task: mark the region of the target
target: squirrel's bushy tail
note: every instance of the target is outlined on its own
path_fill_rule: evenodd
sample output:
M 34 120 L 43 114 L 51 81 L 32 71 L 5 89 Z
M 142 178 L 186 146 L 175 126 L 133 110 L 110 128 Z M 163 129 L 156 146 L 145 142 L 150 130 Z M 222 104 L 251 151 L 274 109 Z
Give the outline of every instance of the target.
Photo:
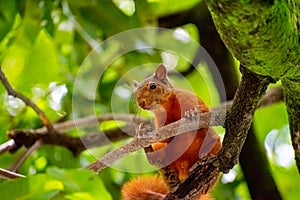
M 168 187 L 161 177 L 157 176 L 150 176 L 148 177 L 137 177 L 137 178 L 130 181 L 123 186 L 122 191 L 122 200 L 161 200 L 169 193 L 169 189 Z
M 123 186 L 122 191 L 122 200 L 163 200 L 168 193 L 169 193 L 169 189 L 167 185 L 164 181 L 162 177 L 158 176 L 151 176 L 147 177 L 139 177 L 130 181 Z M 212 200 L 211 196 L 208 194 L 200 196 L 199 200 Z

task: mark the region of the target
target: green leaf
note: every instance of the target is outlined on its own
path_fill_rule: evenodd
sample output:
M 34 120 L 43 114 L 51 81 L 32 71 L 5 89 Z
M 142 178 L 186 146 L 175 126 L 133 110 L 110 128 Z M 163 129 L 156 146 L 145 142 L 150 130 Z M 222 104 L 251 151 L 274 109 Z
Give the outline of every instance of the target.
M 27 200 L 31 199 L 40 200 L 45 200 L 54 198 L 63 199 L 84 199 L 88 200 L 97 199 L 101 199 L 110 200 L 111 198 L 110 194 L 106 190 L 103 183 L 99 177 L 91 171 L 85 170 L 64 170 L 56 168 L 52 168 L 47 171 L 47 173 L 30 176 L 27 178 L 23 178 L 7 181 L 0 184 L 1 195 L 1 199 L 9 200 L 13 200 L 17 199 L 21 200 Z
M 173 13 L 179 12 L 185 10 L 186 10 L 194 6 L 198 3 L 202 1 L 200 0 L 191 0 L 187 1 L 175 0 L 148 0 L 149 4 L 150 4 L 151 8 L 157 17 L 158 16 L 169 15 Z
M 46 31 L 42 30 L 37 37 L 33 46 L 30 51 L 26 50 L 27 49 L 21 47 L 17 44 L 12 46 L 8 51 L 3 61 L 3 70 L 8 78 L 8 79 L 12 85 L 16 90 L 20 90 L 26 93 L 31 92 L 32 87 L 37 84 L 42 85 L 46 88 L 52 82 L 61 82 L 60 66 L 61 66 L 55 44 L 52 39 Z
M 23 16 L 22 17 L 22 23 L 20 28 L 18 32 L 16 40 L 24 47 L 26 48 L 30 48 L 32 44 L 33 44 L 39 33 L 41 29 L 42 13 L 39 5 L 39 1 L 30 0 L 26 0 L 28 1 L 25 1 L 25 11 Z
M 283 129 L 281 128 L 288 124 L 288 117 L 286 111 L 286 107 L 284 103 L 279 103 L 267 107 L 256 110 L 254 117 L 254 123 L 255 129 L 259 138 L 259 141 L 264 141 L 265 138 L 268 133 L 273 129 Z
M 65 170 L 54 168 L 50 168 L 47 172 L 50 176 L 57 180 L 60 180 L 64 185 L 64 191 L 69 195 L 73 196 L 82 195 L 92 197 L 92 199 L 107 199 L 107 200 L 111 199 L 111 198 L 110 194 L 106 191 L 105 187 L 99 176 L 98 176 L 92 172 L 87 170 Z M 78 194 L 81 192 L 83 194 Z
M 11 28 L 13 24 L 15 15 L 16 13 L 16 5 L 15 0 L 11 0 L 7 1 L 8 0 L 0 0 L 0 8 L 1 6 L 0 15 L 0 41 L 2 40 L 9 31 Z
M 100 27 L 103 32 L 105 32 L 105 35 L 108 36 L 114 35 L 120 32 L 139 27 L 142 25 L 139 18 L 135 15 L 130 17 L 126 15 L 111 1 L 104 0 L 100 1 L 92 1 L 89 3 L 84 4 L 78 3 L 83 1 L 75 0 L 77 1 L 68 1 L 71 11 L 75 16 L 79 23 L 85 31 L 88 30 L 93 31 L 88 33 L 91 35 L 97 35 L 97 29 L 92 30 L 91 25 L 98 28 Z M 89 29 L 84 29 L 87 27 Z

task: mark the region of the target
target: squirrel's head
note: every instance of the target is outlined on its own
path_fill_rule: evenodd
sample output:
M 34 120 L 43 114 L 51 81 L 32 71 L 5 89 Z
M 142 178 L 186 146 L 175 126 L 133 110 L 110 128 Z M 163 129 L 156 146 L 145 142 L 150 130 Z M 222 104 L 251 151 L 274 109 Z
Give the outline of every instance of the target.
M 136 81 L 134 81 L 135 90 L 134 95 L 138 105 L 143 109 L 152 110 L 153 110 L 159 107 L 162 103 L 162 102 L 166 100 L 171 93 L 172 90 L 174 86 L 171 84 L 169 80 L 168 80 L 166 67 L 162 64 L 159 64 L 154 74 L 143 81 L 139 83 Z

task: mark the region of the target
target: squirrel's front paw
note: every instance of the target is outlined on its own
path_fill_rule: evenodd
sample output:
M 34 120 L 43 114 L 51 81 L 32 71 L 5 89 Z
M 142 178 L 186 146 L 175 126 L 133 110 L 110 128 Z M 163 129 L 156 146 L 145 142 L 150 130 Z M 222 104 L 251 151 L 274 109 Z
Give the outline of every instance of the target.
M 197 108 L 195 108 L 185 111 L 184 116 L 184 118 L 191 120 L 195 120 L 199 119 L 199 113 L 200 115 L 199 108 L 195 107 Z

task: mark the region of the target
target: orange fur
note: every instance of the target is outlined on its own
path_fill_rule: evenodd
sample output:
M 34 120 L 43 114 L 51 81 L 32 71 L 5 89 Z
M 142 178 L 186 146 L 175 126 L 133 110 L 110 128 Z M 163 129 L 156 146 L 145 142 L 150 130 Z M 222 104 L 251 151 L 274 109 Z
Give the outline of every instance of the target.
M 164 181 L 162 177 L 156 176 L 151 176 L 147 177 L 140 177 L 136 178 L 125 184 L 122 188 L 122 200 L 163 200 L 168 193 L 169 193 L 169 189 L 167 185 Z M 200 196 L 199 200 L 212 200 L 213 198 L 208 194 Z
M 162 199 L 166 196 L 165 195 L 169 193 L 169 189 L 168 187 L 161 177 L 155 176 L 152 176 L 148 177 L 139 177 L 135 179 L 132 180 L 124 185 L 122 189 L 122 200 L 158 200 Z
M 154 151 L 147 155 L 149 162 L 159 167 L 165 176 L 167 183 L 165 183 L 163 178 L 159 177 L 149 177 L 136 179 L 124 185 L 122 192 L 123 200 L 156 200 L 163 199 L 168 192 L 173 183 L 178 184 L 177 180 L 182 181 L 187 177 L 192 166 L 204 156 L 217 154 L 221 147 L 220 139 L 213 129 L 205 127 L 195 131 L 187 132 L 183 134 L 154 143 L 151 146 Z M 153 75 L 140 83 L 135 82 L 136 87 L 135 96 L 137 102 L 140 107 L 151 111 L 154 113 L 156 129 L 179 120 L 187 115 L 191 115 L 196 111 L 199 113 L 209 112 L 209 109 L 202 100 L 192 93 L 188 91 L 177 88 L 170 83 L 167 77 L 166 69 L 163 65 L 159 65 Z M 211 196 L 207 194 L 201 195 L 200 200 L 212 200 Z M 170 177 L 168 172 L 173 173 Z M 176 180 L 173 175 L 177 176 Z
M 199 159 L 200 148 L 207 150 L 202 150 L 202 154 L 206 155 L 209 154 L 216 154 L 221 147 L 221 143 L 218 136 L 216 134 L 213 129 L 203 128 L 193 132 L 188 132 L 178 136 L 174 137 L 171 142 L 169 141 L 165 142 L 163 141 L 152 144 L 153 151 L 156 151 L 161 149 L 161 153 L 157 153 L 155 156 L 164 158 L 165 165 L 171 165 L 171 168 L 175 169 L 178 174 L 180 180 L 183 180 L 188 174 L 190 169 Z M 185 114 L 185 112 L 197 108 L 198 113 L 208 112 L 209 108 L 205 105 L 203 101 L 190 92 L 176 88 L 176 90 L 174 89 L 171 95 L 166 100 L 162 102 L 163 109 L 159 109 L 153 110 L 155 117 L 155 122 L 157 129 L 163 126 L 181 119 Z M 209 132 L 211 134 L 206 134 Z M 205 139 L 205 143 L 203 143 Z

